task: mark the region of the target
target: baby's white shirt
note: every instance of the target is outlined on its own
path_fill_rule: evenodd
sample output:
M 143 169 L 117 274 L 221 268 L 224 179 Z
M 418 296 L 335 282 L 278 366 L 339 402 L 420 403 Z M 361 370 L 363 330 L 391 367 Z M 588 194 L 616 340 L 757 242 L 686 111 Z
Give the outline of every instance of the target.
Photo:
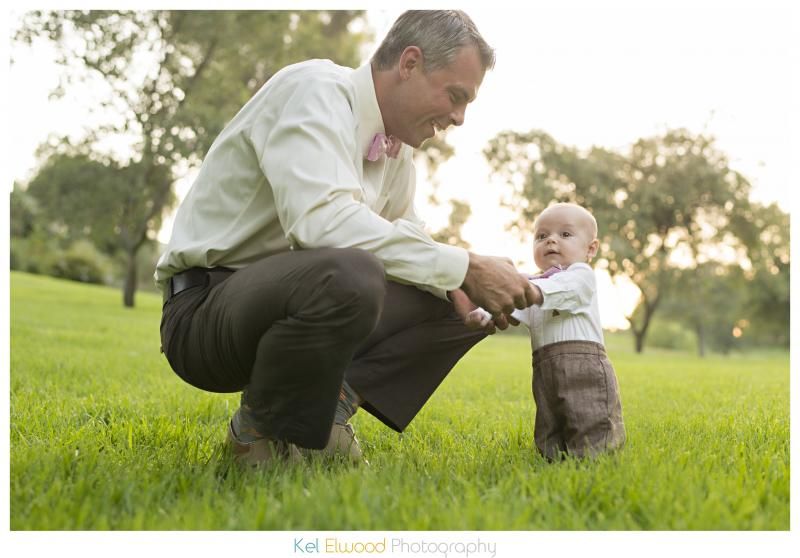
M 531 337 L 531 344 L 533 352 L 542 346 L 562 341 L 583 340 L 604 344 L 604 340 L 599 310 L 596 279 L 593 269 L 586 263 L 578 262 L 571 265 L 566 269 L 547 278 L 536 278 L 529 280 L 541 290 L 544 303 L 513 312 L 512 316 L 529 327 Z

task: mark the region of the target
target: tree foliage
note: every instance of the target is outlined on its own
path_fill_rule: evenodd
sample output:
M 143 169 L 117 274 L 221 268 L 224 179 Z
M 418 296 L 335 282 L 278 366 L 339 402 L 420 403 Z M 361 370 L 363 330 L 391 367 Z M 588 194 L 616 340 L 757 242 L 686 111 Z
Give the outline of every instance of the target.
M 718 258 L 720 251 L 735 259 L 745 259 L 759 243 L 747 239 L 745 233 L 753 235 L 753 206 L 749 201 L 750 184 L 743 176 L 730 168 L 727 157 L 715 147 L 713 138 L 692 134 L 685 130 L 671 130 L 660 136 L 640 139 L 625 154 L 594 146 L 586 151 L 560 144 L 544 132 L 503 132 L 493 139 L 485 152 L 491 168 L 512 186 L 504 203 L 517 213 L 517 218 L 510 228 L 525 237 L 537 215 L 553 201 L 575 202 L 586 207 L 597 217 L 601 244 L 599 265 L 608 270 L 612 277 L 619 275 L 629 278 L 641 291 L 640 301 L 629 320 L 638 352 L 643 349 L 648 326 L 660 304 L 677 283 L 682 272 Z
M 39 225 L 40 219 L 39 220 L 40 209 L 36 200 L 21 188 L 20 184 L 15 183 L 10 195 L 10 236 L 15 237 L 24 238 L 29 236 L 34 233 Z
M 455 152 L 454 147 L 447 142 L 446 133 L 445 131 L 426 140 L 418 150 L 415 150 L 414 156 L 416 164 L 420 164 L 427 170 L 427 177 L 432 189 L 428 199 L 429 203 L 438 206 L 442 204 L 438 197 L 439 182 L 436 175 L 439 167 L 452 157 Z
M 768 343 L 789 347 L 790 301 L 790 216 L 775 204 L 764 205 L 752 204 L 747 211 L 735 219 L 732 226 L 735 233 L 747 247 L 749 263 L 745 270 L 745 276 L 748 280 L 747 316 L 750 328 L 749 336 Z
M 442 229 L 432 234 L 432 238 L 437 241 L 455 246 L 459 246 L 469 250 L 470 244 L 462 238 L 462 229 L 464 225 L 468 220 L 471 214 L 471 208 L 469 204 L 463 201 L 457 200 L 451 200 L 451 212 L 449 218 L 448 225 Z
M 683 270 L 678 273 L 669 293 L 665 298 L 661 306 L 664 316 L 691 328 L 696 337 L 698 354 L 704 356 L 708 348 L 724 353 L 728 352 L 739 344 L 745 322 L 748 289 L 743 271 L 739 265 L 708 261 L 700 264 L 694 269 Z
M 113 256 L 120 249 L 122 242 L 120 236 L 123 230 L 130 230 L 137 225 L 138 218 L 147 211 L 149 202 L 146 188 L 137 190 L 129 187 L 132 178 L 128 176 L 139 171 L 136 163 L 124 166 L 113 160 L 101 161 L 93 160 L 89 155 L 78 152 L 74 154 L 56 153 L 47 158 L 29 184 L 26 193 L 36 201 L 40 217 L 51 233 L 68 240 L 89 239 L 103 252 Z M 160 226 L 160 215 L 153 217 L 153 227 Z M 162 172 L 166 172 L 165 167 L 158 167 Z M 159 177 L 164 181 L 170 177 Z
M 88 199 L 113 197 L 118 205 L 115 242 L 129 256 L 124 291 L 124 303 L 131 307 L 136 286 L 136 253 L 143 244 L 157 232 L 162 215 L 174 205 L 173 183 L 191 167 L 196 166 L 224 125 L 267 79 L 283 66 L 308 58 L 328 58 L 351 67 L 359 63 L 358 48 L 367 35 L 351 31 L 350 25 L 362 15 L 356 11 L 60 11 L 26 13 L 14 37 L 17 44 L 32 44 L 35 39 L 47 39 L 55 45 L 64 70 L 61 83 L 54 94 L 61 95 L 76 83 L 89 83 L 98 98 L 94 106 L 103 123 L 89 130 L 85 138 L 75 146 L 66 140 L 53 143 L 45 152 L 63 156 L 57 163 L 61 168 L 90 160 L 105 166 L 117 179 L 114 184 L 80 181 Z M 61 183 L 59 191 L 77 194 L 77 186 Z M 87 163 L 87 172 L 100 172 L 96 167 Z M 94 216 L 105 220 L 99 207 Z M 108 147 L 124 143 L 126 149 Z

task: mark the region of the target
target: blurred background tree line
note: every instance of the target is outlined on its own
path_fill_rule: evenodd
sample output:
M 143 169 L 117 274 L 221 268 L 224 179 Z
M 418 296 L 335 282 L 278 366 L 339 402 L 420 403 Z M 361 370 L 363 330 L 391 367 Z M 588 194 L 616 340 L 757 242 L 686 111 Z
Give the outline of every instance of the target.
M 352 68 L 360 64 L 360 47 L 372 39 L 364 24 L 362 11 L 147 11 L 64 11 L 26 13 L 12 40 L 19 46 L 45 40 L 56 46 L 64 72 L 55 96 L 63 95 L 73 83 L 91 83 L 102 97 L 95 110 L 110 117 L 79 140 L 53 136 L 39 150 L 40 168 L 27 184 L 15 183 L 11 196 L 11 268 L 89 282 L 120 285 L 125 306 L 133 306 L 137 287 L 153 289 L 152 272 L 161 248 L 155 239 L 163 220 L 176 206 L 174 183 L 197 165 L 223 126 L 274 73 L 287 64 L 311 58 L 328 58 Z M 648 342 L 662 346 L 681 345 L 686 334 L 693 335 L 698 352 L 753 346 L 789 346 L 789 216 L 777 206 L 751 202 L 749 181 L 731 168 L 725 155 L 715 148 L 713 138 L 673 129 L 658 137 L 639 139 L 626 154 L 595 147 L 585 152 L 560 143 L 541 130 L 527 132 L 509 131 L 498 134 L 484 150 L 491 169 L 508 184 L 503 203 L 517 215 L 508 228 L 527 242 L 535 216 L 552 201 L 572 201 L 588 207 L 597 217 L 602 245 L 596 267 L 633 281 L 642 295 L 629 321 L 637 352 Z M 469 203 L 452 199 L 449 223 L 433 236 L 439 241 L 469 247 L 460 234 L 471 213 Z M 435 184 L 436 168 L 453 154 L 453 148 L 441 137 L 428 141 L 416 156 Z

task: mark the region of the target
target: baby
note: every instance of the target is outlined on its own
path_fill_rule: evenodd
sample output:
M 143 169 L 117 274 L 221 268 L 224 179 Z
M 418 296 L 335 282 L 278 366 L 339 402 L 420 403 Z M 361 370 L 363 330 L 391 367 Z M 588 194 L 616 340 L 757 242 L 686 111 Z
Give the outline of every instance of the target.
M 625 443 L 625 435 L 618 385 L 614 370 L 606 354 L 600 319 L 594 272 L 588 263 L 596 254 L 599 246 L 596 221 L 589 211 L 579 205 L 560 203 L 549 207 L 539 215 L 534 224 L 534 259 L 537 266 L 546 272 L 530 278 L 539 299 L 537 303 L 523 310 L 516 310 L 512 316 L 529 327 L 533 354 L 533 393 L 536 404 L 535 441 L 540 452 L 549 459 L 558 459 L 562 453 L 579 457 L 591 456 L 620 447 Z M 469 314 L 468 320 L 473 326 L 486 325 L 492 317 L 480 307 Z

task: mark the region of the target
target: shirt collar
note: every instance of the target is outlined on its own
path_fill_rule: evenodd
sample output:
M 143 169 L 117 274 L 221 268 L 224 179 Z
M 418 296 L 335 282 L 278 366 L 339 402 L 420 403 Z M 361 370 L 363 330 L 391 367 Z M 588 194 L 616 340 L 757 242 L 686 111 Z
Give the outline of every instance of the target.
M 383 120 L 378 103 L 370 63 L 368 62 L 352 72 L 352 81 L 355 87 L 356 97 L 356 113 L 358 124 L 358 144 L 362 153 L 366 154 L 376 133 L 385 133 Z

